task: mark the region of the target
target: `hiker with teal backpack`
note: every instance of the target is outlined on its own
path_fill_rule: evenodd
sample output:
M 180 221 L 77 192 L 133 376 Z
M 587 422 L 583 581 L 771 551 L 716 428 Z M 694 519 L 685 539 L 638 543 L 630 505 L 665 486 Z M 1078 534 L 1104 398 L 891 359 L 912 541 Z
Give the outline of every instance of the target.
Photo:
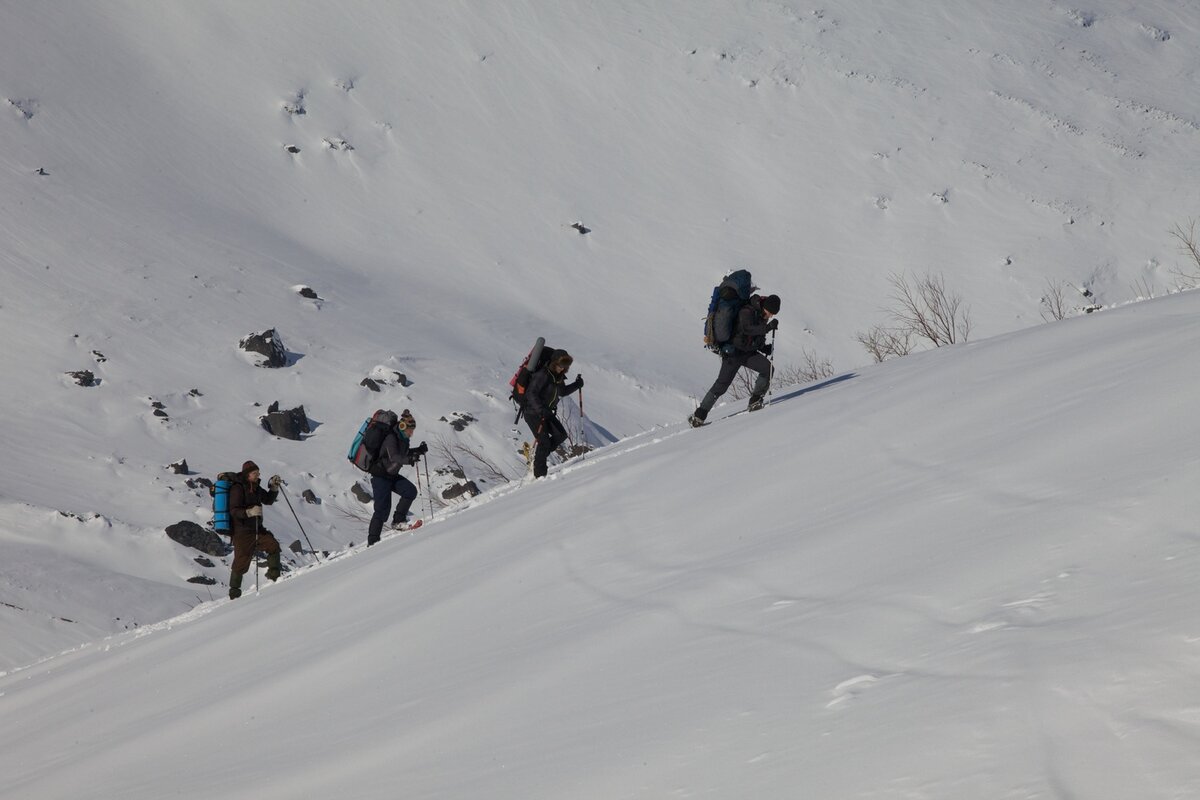
M 234 555 L 229 584 L 229 597 L 234 600 L 242 595 L 242 580 L 256 551 L 264 551 L 267 555 L 267 578 L 273 582 L 281 576 L 281 547 L 273 534 L 262 526 L 263 506 L 273 504 L 277 498 L 281 480 L 278 475 L 271 477 L 267 491 L 260 485 L 260 470 L 253 461 L 245 461 L 240 472 L 229 476 L 228 499 L 228 511 Z
M 773 294 L 765 297 L 750 293 L 756 288 L 751 283 L 750 272 L 739 270 L 727 276 L 714 290 L 705 329 L 705 345 L 721 357 L 721 367 L 716 380 L 688 421 L 694 428 L 705 424 L 708 414 L 721 396 L 728 390 L 740 369 L 747 367 L 758 374 L 748 402 L 748 411 L 756 411 L 764 407 L 764 398 L 769 388 L 773 370 L 771 359 L 773 345 L 766 341 L 768 333 L 772 333 L 778 328 L 778 320 L 774 318 L 780 309 L 780 298 Z
M 410 526 L 406 525 L 409 509 L 419 493 L 417 487 L 399 473 L 404 466 L 416 466 L 428 450 L 426 443 L 415 446 L 411 446 L 411 439 L 416 427 L 415 417 L 406 408 L 398 418 L 391 411 L 382 413 L 390 416 L 390 420 L 385 420 L 377 456 L 372 459 L 368 470 L 371 476 L 374 511 L 368 530 L 367 546 L 372 546 L 380 541 L 383 526 L 391 510 L 393 493 L 399 496 L 391 526 L 397 529 L 410 529 L 419 527 L 421 523 L 419 519 Z

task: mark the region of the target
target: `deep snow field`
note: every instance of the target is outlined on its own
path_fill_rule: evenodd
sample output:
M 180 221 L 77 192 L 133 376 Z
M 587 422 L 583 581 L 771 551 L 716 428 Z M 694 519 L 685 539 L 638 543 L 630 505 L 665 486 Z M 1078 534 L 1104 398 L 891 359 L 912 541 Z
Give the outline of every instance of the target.
M 1200 294 L 1178 291 L 1199 271 L 1170 232 L 1200 216 L 1200 5 L 1188 2 L 1003 3 L 581 2 L 224 3 L 0 4 L 0 638 L 0 797 L 719 798 L 1200 798 L 1200 612 L 1196 424 Z M 227 602 L 228 561 L 169 540 L 166 525 L 209 521 L 208 493 L 195 483 L 250 459 L 288 479 L 288 497 L 322 559 L 289 552 L 286 580 Z M 783 299 L 776 365 L 828 362 L 827 377 L 775 389 L 771 407 L 749 416 L 730 395 L 701 431 L 681 422 L 714 378 L 718 361 L 700 346 L 701 317 L 713 283 L 739 265 Z M 365 524 L 345 451 L 360 421 L 376 408 L 413 409 L 435 473 L 415 508 L 428 525 L 364 552 Z M 567 423 L 595 448 L 534 485 L 525 478 L 506 382 L 537 335 L 571 351 L 586 382 L 586 420 L 572 402 Z M 940 274 L 971 310 L 971 341 L 873 365 L 855 335 L 884 321 L 892 275 Z M 311 428 L 299 441 L 273 437 L 258 422 L 274 403 L 305 409 Z M 285 366 L 265 369 L 237 348 L 241 338 L 273 328 L 288 351 Z M 285 546 L 303 536 L 282 500 L 266 516 Z M 1063 289 L 1069 319 L 1042 324 L 1049 287 Z M 478 452 L 505 477 L 464 456 L 465 477 L 448 474 L 446 453 Z M 468 478 L 482 491 L 468 500 L 439 496 Z M 80 386 L 66 373 L 91 370 L 96 385 Z

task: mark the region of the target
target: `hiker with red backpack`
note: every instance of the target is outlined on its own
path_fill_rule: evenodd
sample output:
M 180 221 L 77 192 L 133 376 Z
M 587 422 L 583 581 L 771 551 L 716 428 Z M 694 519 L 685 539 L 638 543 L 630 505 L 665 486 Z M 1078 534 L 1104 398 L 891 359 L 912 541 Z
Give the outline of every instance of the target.
M 273 504 L 277 498 L 281 479 L 278 475 L 273 476 L 268 483 L 269 488 L 265 491 L 260 484 L 260 470 L 253 461 L 246 461 L 239 473 L 229 474 L 228 505 L 234 554 L 229 585 L 229 597 L 234 600 L 241 596 L 243 575 L 247 572 L 255 552 L 264 551 L 267 555 L 267 578 L 273 582 L 281 576 L 281 549 L 278 541 L 270 531 L 262 527 L 263 506 Z
M 544 364 L 530 375 L 524 393 L 522 414 L 536 441 L 536 447 L 533 459 L 533 473 L 535 478 L 544 478 L 548 471 L 547 459 L 568 437 L 566 430 L 556 413 L 558 401 L 583 388 L 584 383 L 581 375 L 568 385 L 565 381 L 565 376 L 574 360 L 566 350 L 554 350 Z
M 418 494 L 418 489 L 413 483 L 399 474 L 403 466 L 415 466 L 428 450 L 426 442 L 414 447 L 409 444 L 417 423 L 409 410 L 405 409 L 398 419 L 393 412 L 383 412 L 391 418 L 383 420 L 385 427 L 377 456 L 372 459 L 369 470 L 371 477 L 374 511 L 368 530 L 367 546 L 371 546 L 379 542 L 384 524 L 391 509 L 393 493 L 400 497 L 392 517 L 392 528 L 404 529 L 410 508 Z M 419 520 L 410 527 L 416 528 L 421 524 Z
M 767 335 L 778 328 L 778 320 L 773 318 L 780 310 L 780 298 L 774 294 L 766 296 L 754 295 L 740 302 L 738 298 L 738 290 L 725 287 L 729 280 L 740 273 L 733 273 L 714 291 L 713 302 L 710 306 L 710 323 L 706 332 L 706 345 L 721 356 L 721 367 L 716 380 L 688 421 L 694 428 L 705 424 L 708 414 L 717 401 L 729 388 L 741 368 L 746 367 L 759 374 L 752 388 L 748 404 L 748 411 L 759 411 L 764 405 L 764 398 L 769 388 L 773 370 L 771 359 L 773 345 L 766 341 Z M 718 320 L 731 307 L 737 309 L 724 335 L 711 333 L 713 319 Z M 750 274 L 745 272 L 745 295 L 750 291 Z M 722 326 L 718 324 L 714 327 L 719 331 Z

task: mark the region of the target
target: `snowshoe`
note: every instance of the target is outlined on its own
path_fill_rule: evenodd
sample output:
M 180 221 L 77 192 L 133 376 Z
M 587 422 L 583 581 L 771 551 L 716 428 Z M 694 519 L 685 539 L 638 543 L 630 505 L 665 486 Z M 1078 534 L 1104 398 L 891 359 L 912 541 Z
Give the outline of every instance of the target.
M 765 406 L 763 397 L 756 397 L 752 396 L 749 401 L 747 409 L 748 411 L 753 412 L 760 410 Z

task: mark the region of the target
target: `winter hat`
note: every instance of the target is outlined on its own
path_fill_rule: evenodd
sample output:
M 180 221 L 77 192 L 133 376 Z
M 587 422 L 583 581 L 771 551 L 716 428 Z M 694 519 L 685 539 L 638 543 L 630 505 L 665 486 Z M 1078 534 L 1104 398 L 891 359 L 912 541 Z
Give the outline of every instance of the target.
M 550 361 L 550 366 L 557 367 L 569 368 L 573 362 L 572 356 L 566 350 L 555 350 L 552 355 Z
M 779 313 L 781 302 L 778 295 L 772 294 L 762 299 L 760 304 L 762 309 L 773 315 Z
M 403 430 L 408 430 L 415 427 L 415 419 L 409 409 L 404 409 L 401 414 L 399 420 L 399 427 Z
M 242 474 L 248 475 L 252 472 L 259 471 L 259 468 L 253 461 L 249 460 L 242 465 Z

